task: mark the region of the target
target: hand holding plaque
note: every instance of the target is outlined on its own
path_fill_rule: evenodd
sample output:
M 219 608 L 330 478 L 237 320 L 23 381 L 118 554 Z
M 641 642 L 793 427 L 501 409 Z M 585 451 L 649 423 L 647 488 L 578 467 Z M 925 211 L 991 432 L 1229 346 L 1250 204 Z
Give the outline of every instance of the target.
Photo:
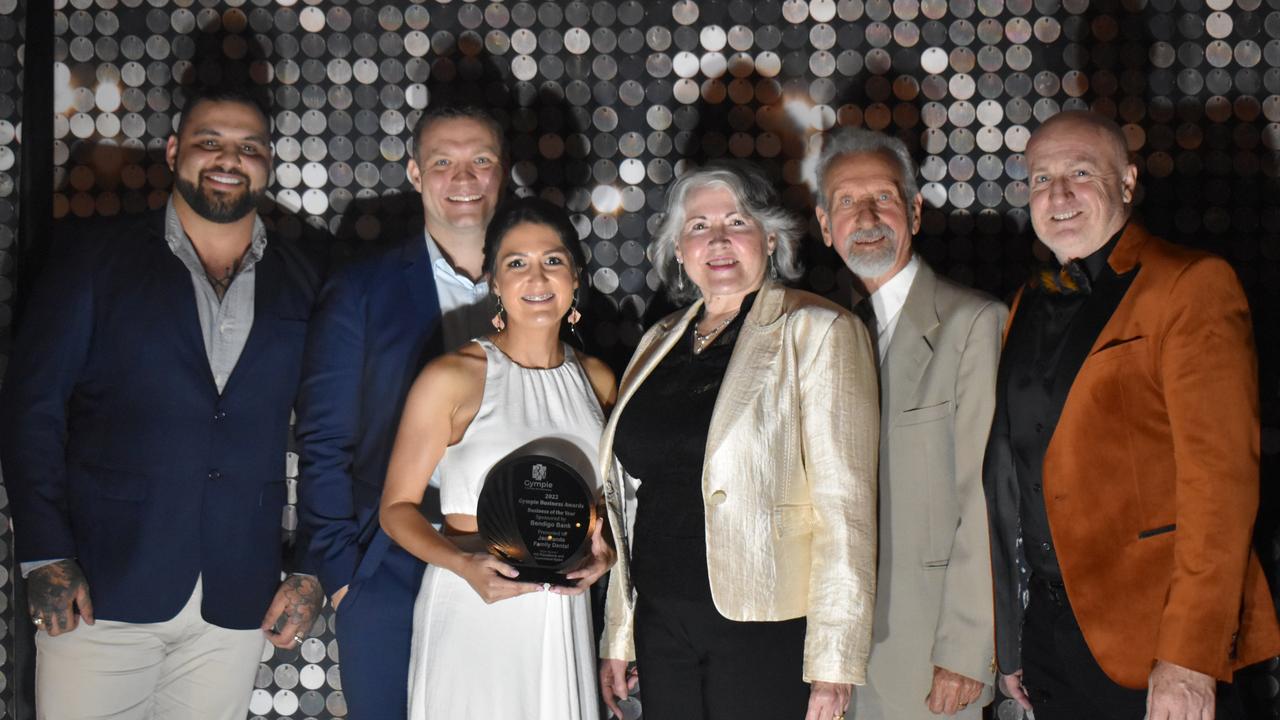
M 570 586 L 576 582 L 565 578 L 565 573 L 575 568 L 591 549 L 591 533 L 597 519 L 595 491 L 587 479 L 594 474 L 590 462 L 575 445 L 567 441 L 548 438 L 522 446 L 494 465 L 487 474 L 477 505 L 477 525 L 490 553 L 515 567 L 519 573 L 518 581 Z

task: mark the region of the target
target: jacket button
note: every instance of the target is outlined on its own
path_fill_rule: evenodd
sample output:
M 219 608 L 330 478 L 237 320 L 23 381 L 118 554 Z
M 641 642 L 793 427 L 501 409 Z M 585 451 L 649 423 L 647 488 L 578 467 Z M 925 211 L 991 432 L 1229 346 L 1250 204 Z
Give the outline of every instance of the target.
M 717 506 L 723 504 L 727 499 L 727 494 L 722 490 L 715 490 L 710 496 L 708 501 L 710 505 Z
M 224 419 L 227 415 L 226 410 L 217 410 L 212 417 L 216 420 L 220 420 Z
M 223 477 L 219 470 L 211 470 L 208 474 L 208 479 L 213 480 L 219 480 Z

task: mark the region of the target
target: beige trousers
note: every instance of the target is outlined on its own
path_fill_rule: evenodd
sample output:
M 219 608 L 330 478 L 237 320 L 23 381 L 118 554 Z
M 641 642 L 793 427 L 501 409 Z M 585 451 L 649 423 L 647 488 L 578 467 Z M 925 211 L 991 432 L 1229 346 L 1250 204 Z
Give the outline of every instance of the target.
M 261 630 L 231 630 L 211 625 L 201 618 L 201 583 L 198 579 L 192 596 L 175 618 L 161 623 L 141 624 L 99 620 L 92 626 L 82 621 L 75 631 L 51 638 L 45 631 L 37 631 L 36 702 L 37 720 L 244 720 L 266 639 Z

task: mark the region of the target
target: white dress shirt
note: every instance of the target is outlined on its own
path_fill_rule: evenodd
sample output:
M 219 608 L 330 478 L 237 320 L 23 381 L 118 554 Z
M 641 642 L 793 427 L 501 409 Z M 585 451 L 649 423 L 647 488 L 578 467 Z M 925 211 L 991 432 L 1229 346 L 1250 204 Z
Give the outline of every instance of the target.
M 907 265 L 873 293 L 870 297 L 877 324 L 874 339 L 878 354 L 879 362 L 883 363 L 899 317 L 919 268 L 919 257 L 913 253 Z
M 446 352 L 454 351 L 476 337 L 492 332 L 491 320 L 494 308 L 493 304 L 489 299 L 489 285 L 487 280 L 475 282 L 454 268 L 428 233 L 424 232 L 426 245 L 432 265 L 441 317 L 443 347 Z

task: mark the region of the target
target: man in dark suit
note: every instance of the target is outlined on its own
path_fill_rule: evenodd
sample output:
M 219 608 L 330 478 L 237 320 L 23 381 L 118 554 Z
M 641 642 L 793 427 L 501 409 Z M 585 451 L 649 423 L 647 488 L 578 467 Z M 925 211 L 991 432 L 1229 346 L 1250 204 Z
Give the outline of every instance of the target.
M 1070 111 L 1051 118 L 1034 133 L 1027 149 L 1033 227 L 1057 262 L 1039 272 L 1015 299 L 997 382 L 997 409 L 983 470 L 990 513 L 996 617 L 996 651 L 1003 690 L 1043 720 L 1059 718 L 1197 719 L 1242 716 L 1231 682 L 1233 671 L 1280 652 L 1276 613 L 1251 540 L 1259 493 L 1259 423 L 1257 371 L 1248 303 L 1231 267 L 1219 258 L 1154 238 L 1130 214 L 1138 175 L 1118 126 L 1097 114 Z
M 309 339 L 298 415 L 302 490 L 302 519 L 313 535 L 312 552 L 322 583 L 336 607 L 344 693 L 353 716 L 391 720 L 405 717 L 413 606 L 425 566 L 394 543 L 379 529 L 377 508 L 407 389 L 428 360 L 487 331 L 493 311 L 482 270 L 484 233 L 502 192 L 506 166 L 502 128 L 489 113 L 475 106 L 448 104 L 427 108 L 414 129 L 415 145 L 407 176 L 421 195 L 425 224 L 424 231 L 340 271 L 326 284 Z
M 215 90 L 192 96 L 166 152 L 177 190 L 164 210 L 98 227 L 68 239 L 33 290 L 0 400 L 0 450 L 14 518 L 16 556 L 27 575 L 30 617 L 37 628 L 36 714 L 43 718 L 244 718 L 265 638 L 279 647 L 296 647 L 324 600 L 315 577 L 291 574 L 281 585 L 281 517 L 286 498 L 284 464 L 290 412 L 299 377 L 306 325 L 319 284 L 316 271 L 296 247 L 267 233 L 254 208 L 265 188 L 272 157 L 267 116 L 248 94 Z

